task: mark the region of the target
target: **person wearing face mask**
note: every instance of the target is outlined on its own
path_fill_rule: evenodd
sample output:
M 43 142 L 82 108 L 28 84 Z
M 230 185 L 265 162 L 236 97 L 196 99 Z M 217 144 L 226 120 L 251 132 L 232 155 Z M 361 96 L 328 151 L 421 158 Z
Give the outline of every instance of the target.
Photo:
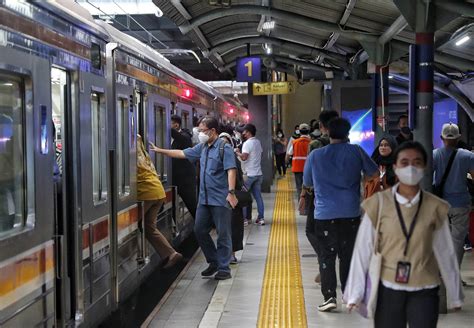
M 295 182 L 297 193 L 297 197 L 299 197 L 302 191 L 304 166 L 307 158 L 309 146 L 311 139 L 309 135 L 310 131 L 309 124 L 303 123 L 299 125 L 300 138 L 293 141 L 293 146 L 289 153 L 288 151 L 286 156 L 288 160 L 291 155 L 292 159 L 292 171 L 295 177 Z
M 301 137 L 299 125 L 296 125 L 294 129 L 294 133 L 293 134 L 290 138 L 288 142 L 288 144 L 286 152 L 288 154 L 293 152 L 293 142 Z M 287 162 L 291 167 L 292 163 L 291 156 L 287 156 L 286 159 Z
M 391 188 L 376 194 L 362 203 L 365 213 L 358 232 L 345 294 L 344 297 L 350 310 L 355 309 L 363 299 L 366 288 L 371 288 L 379 282 L 372 282 L 372 287 L 365 285 L 371 256 L 374 252 L 374 244 L 377 244 L 377 252 L 381 254 L 382 260 L 374 321 L 376 328 L 407 327 L 437 327 L 440 273 L 446 286 L 450 307 L 460 309 L 464 298 L 461 285 L 458 264 L 449 229 L 448 214 L 449 204 L 430 193 L 422 190 L 420 186 L 427 163 L 427 153 L 419 142 L 408 141 L 398 147 L 394 155 L 395 161 L 394 170 L 400 182 Z
M 276 166 L 280 177 L 284 177 L 286 174 L 286 167 L 285 163 L 286 151 L 288 142 L 284 135 L 283 131 L 279 128 L 276 135 L 276 137 L 274 140 L 274 150 L 276 162 Z
M 200 160 L 200 189 L 194 229 L 196 237 L 209 265 L 201 274 L 205 277 L 214 275 L 215 280 L 231 279 L 231 271 L 229 266 L 232 255 L 231 229 L 232 209 L 236 207 L 238 202 L 235 193 L 237 172 L 234 152 L 231 146 L 218 137 L 218 122 L 214 117 L 204 116 L 199 123 L 199 144 L 193 147 L 182 150 L 172 150 L 159 148 L 151 143 L 150 150 L 174 158 L 187 159 L 194 162 Z M 209 234 L 214 224 L 217 231 L 217 248 Z
M 474 173 L 474 154 L 468 150 L 462 149 L 456 149 L 461 135 L 456 124 L 449 123 L 443 125 L 441 135 L 443 142 L 443 147 L 433 151 L 434 185 L 438 191 L 438 195 L 449 203 L 451 207 L 448 213 L 451 225 L 451 232 L 455 250 L 459 264 L 461 264 L 464 254 L 464 245 L 465 237 L 469 229 L 469 217 L 471 206 L 471 197 L 468 188 L 467 174 L 470 173 L 472 177 Z
M 408 116 L 404 114 L 399 117 L 398 122 L 398 126 L 400 130 L 400 131 L 399 135 L 395 138 L 399 146 L 400 145 L 406 141 L 413 141 L 413 134 L 409 126 L 408 121 Z
M 371 157 L 379 167 L 380 176 L 379 177 L 365 182 L 365 186 L 364 199 L 368 198 L 375 193 L 386 189 L 394 185 L 397 181 L 395 173 L 393 169 L 394 159 L 394 154 L 397 144 L 395 138 L 390 135 L 385 135 L 379 142 Z

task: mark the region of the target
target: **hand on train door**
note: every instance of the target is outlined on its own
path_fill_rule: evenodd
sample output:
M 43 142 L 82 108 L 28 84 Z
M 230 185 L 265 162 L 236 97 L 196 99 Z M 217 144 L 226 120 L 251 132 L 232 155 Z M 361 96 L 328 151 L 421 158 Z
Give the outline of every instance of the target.
M 155 146 L 155 144 L 153 142 L 149 141 L 150 148 L 150 152 L 151 151 L 159 153 L 161 149 Z

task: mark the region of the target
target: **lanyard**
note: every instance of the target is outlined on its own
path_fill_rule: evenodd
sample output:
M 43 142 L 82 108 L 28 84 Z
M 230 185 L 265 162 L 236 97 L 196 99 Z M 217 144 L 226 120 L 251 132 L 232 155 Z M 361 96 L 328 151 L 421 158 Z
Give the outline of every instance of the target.
M 408 232 L 400 207 L 400 206 L 397 200 L 396 201 L 396 197 L 394 194 L 394 199 L 397 212 L 401 227 L 404 235 L 406 239 L 406 243 L 404 251 L 404 256 L 408 255 L 407 254 L 409 242 L 413 233 L 415 227 L 419 212 L 421 208 L 423 199 L 423 193 L 424 192 L 420 191 L 420 198 L 418 207 Z

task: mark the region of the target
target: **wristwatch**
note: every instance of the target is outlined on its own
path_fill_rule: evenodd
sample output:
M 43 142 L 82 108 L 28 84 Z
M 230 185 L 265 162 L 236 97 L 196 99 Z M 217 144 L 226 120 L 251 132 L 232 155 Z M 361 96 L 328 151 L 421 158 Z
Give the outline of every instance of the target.
M 235 189 L 232 189 L 227 192 L 230 194 L 235 195 Z

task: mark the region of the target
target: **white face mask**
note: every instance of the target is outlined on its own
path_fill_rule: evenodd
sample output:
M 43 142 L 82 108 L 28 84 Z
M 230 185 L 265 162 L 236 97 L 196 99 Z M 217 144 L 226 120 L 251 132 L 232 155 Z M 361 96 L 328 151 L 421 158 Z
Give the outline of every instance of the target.
M 418 168 L 414 166 L 406 166 L 408 167 L 401 168 L 397 168 L 396 167 L 395 172 L 398 178 L 402 183 L 407 185 L 414 186 L 418 184 L 423 178 L 424 174 L 424 169 L 422 168 Z
M 198 138 L 200 143 L 207 143 L 209 141 L 209 137 L 206 133 L 202 132 L 199 132 Z
M 295 130 L 295 134 L 299 135 L 300 134 L 300 130 Z
M 284 136 L 281 134 L 276 135 L 279 137 L 277 138 L 282 138 Z

